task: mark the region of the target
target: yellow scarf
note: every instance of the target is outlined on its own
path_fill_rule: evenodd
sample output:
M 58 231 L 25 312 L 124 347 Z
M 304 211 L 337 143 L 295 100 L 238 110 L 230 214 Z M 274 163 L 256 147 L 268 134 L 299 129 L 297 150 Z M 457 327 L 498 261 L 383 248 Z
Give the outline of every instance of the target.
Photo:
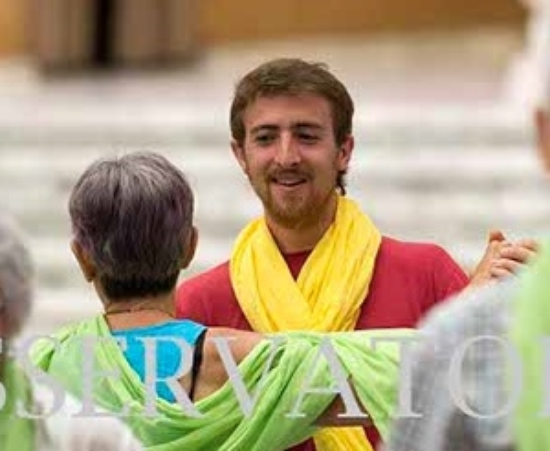
M 243 311 L 254 330 L 265 333 L 293 330 L 307 330 L 325 332 L 354 330 L 361 306 L 368 292 L 381 239 L 380 233 L 368 218 L 353 201 L 339 196 L 335 220 L 311 253 L 295 281 L 268 228 L 264 218 L 253 221 L 241 232 L 235 244 L 230 261 L 230 272 L 233 289 Z M 346 450 L 373 450 L 361 428 L 327 428 L 314 436 L 316 447 L 319 451 Z

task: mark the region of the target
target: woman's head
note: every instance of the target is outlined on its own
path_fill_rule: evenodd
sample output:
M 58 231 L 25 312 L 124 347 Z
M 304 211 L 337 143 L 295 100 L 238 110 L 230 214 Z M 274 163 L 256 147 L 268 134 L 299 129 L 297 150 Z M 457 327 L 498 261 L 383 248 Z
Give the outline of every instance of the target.
M 69 203 L 69 209 L 74 237 L 72 247 L 87 280 L 99 283 L 103 294 L 111 301 L 156 296 L 171 291 L 175 286 L 180 269 L 186 267 L 192 259 L 196 243 L 196 232 L 193 226 L 193 193 L 182 172 L 162 156 L 151 153 L 131 153 L 123 156 L 98 160 L 86 169 L 72 190 Z

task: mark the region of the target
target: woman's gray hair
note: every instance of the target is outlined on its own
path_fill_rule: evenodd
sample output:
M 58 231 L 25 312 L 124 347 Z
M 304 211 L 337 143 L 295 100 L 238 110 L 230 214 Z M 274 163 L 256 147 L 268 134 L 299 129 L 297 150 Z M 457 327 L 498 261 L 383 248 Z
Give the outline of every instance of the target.
M 4 215 L 0 215 L 0 313 L 4 319 L 10 334 L 17 332 L 25 322 L 30 314 L 33 292 L 33 279 L 34 273 L 30 256 L 20 231 L 14 221 Z
M 105 293 L 112 300 L 153 295 L 168 291 L 175 286 L 184 254 L 186 240 L 190 239 L 193 223 L 193 194 L 182 172 L 162 156 L 152 153 L 131 153 L 124 156 L 104 159 L 94 162 L 79 179 L 72 192 L 69 203 L 69 209 L 75 238 L 92 260 Z

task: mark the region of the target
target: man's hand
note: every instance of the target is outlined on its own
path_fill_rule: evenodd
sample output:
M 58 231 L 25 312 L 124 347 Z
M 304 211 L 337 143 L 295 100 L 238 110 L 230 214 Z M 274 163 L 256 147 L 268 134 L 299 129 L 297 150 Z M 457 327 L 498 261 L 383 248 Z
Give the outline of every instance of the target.
M 518 273 L 520 269 L 530 262 L 532 258 L 536 255 L 538 248 L 536 241 L 529 239 L 521 240 L 514 243 L 507 241 L 505 237 L 501 231 L 490 231 L 488 238 L 488 244 L 484 255 L 471 276 L 470 286 L 479 286 L 494 280 L 501 279 Z

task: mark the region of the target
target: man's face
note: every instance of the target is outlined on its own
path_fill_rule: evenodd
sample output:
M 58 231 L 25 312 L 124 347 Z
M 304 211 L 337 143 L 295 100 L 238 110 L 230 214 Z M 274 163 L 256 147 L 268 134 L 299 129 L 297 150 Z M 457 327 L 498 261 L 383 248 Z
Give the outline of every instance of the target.
M 268 218 L 282 225 L 291 227 L 306 223 L 315 222 L 331 205 L 331 200 L 335 190 L 338 172 L 347 170 L 353 147 L 353 139 L 350 135 L 341 146 L 336 145 L 330 105 L 327 100 L 317 95 L 305 94 L 296 96 L 283 95 L 271 97 L 260 97 L 248 107 L 244 115 L 245 135 L 244 146 L 239 146 L 237 142 L 232 143 L 234 153 L 255 191 L 261 200 Z

